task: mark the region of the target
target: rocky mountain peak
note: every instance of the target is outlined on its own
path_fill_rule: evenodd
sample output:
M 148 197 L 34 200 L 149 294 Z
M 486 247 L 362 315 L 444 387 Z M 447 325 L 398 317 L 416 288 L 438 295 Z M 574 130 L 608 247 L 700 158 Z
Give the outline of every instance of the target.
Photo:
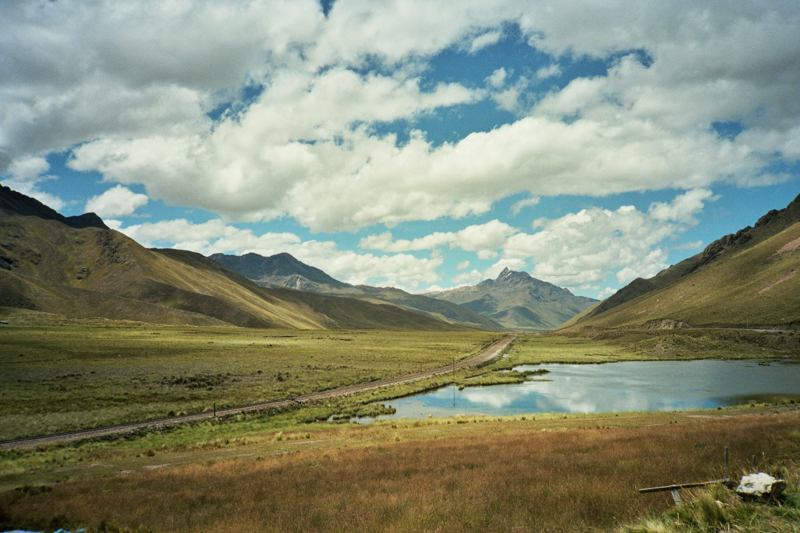
M 568 290 L 535 278 L 524 272 L 506 268 L 494 279 L 487 279 L 474 286 L 463 287 L 449 291 L 434 292 L 434 297 L 455 303 L 489 318 L 512 330 L 527 331 L 541 331 L 552 330 L 594 304 L 597 300 L 575 296 Z
M 510 284 L 529 283 L 537 281 L 525 272 L 511 270 L 507 266 L 498 276 L 495 281 L 501 284 Z
M 268 286 L 284 286 L 292 288 L 296 288 L 301 285 L 308 291 L 308 283 L 329 285 L 333 287 L 343 287 L 347 285 L 334 279 L 321 270 L 306 264 L 300 261 L 288 253 L 283 252 L 267 257 L 254 253 L 248 253 L 242 256 L 219 254 L 210 255 L 211 259 L 257 282 L 263 282 Z M 298 277 L 303 279 L 298 282 Z

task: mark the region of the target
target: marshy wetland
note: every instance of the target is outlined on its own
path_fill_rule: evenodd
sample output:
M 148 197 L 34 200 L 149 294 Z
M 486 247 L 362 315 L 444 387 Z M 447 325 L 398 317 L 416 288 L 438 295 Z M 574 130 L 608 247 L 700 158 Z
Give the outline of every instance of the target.
M 521 376 L 506 371 L 521 365 L 533 365 L 715 358 L 769 361 L 771 369 L 793 353 L 791 333 L 639 332 L 599 339 L 542 335 L 521 336 L 500 359 L 487 366 L 304 407 L 218 419 L 172 429 L 80 443 L 0 452 L 0 525 L 48 530 L 65 527 L 138 532 L 185 531 L 340 531 L 343 523 L 354 531 L 615 531 L 645 515 L 668 511 L 672 507 L 670 495 L 638 496 L 637 487 L 719 478 L 723 447 L 729 446 L 735 474 L 754 467 L 781 475 L 797 493 L 800 452 L 800 410 L 788 399 L 765 398 L 729 408 L 654 412 L 505 414 L 380 421 L 369 425 L 323 422 L 334 415 L 357 414 L 370 404 L 454 384 L 468 392 L 472 383 L 535 383 L 552 375 Z M 99 324 L 11 325 L 1 337 L 3 438 L 197 410 L 294 395 L 441 366 L 472 356 L 500 337 L 490 333 L 393 333 L 378 331 L 301 332 L 228 328 L 168 328 Z M 754 522 L 774 523 L 774 512 L 756 509 L 750 513 Z M 798 519 L 796 496 L 785 503 L 782 513 Z

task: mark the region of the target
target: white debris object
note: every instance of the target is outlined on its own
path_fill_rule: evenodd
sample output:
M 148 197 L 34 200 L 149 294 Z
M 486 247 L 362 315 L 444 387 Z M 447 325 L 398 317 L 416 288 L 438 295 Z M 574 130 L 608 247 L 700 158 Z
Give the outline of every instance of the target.
M 739 485 L 736 490 L 740 495 L 755 498 L 776 498 L 782 493 L 787 484 L 782 480 L 776 479 L 769 475 L 764 473 L 759 473 L 743 476 Z

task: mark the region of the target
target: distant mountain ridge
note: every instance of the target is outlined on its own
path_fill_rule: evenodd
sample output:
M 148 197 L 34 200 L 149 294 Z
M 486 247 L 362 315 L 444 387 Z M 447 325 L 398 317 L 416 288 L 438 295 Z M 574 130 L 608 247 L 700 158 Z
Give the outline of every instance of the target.
M 503 329 L 501 325 L 481 314 L 455 304 L 421 295 L 414 295 L 398 289 L 386 287 L 382 288 L 363 285 L 352 285 L 338 281 L 321 270 L 303 263 L 286 252 L 267 257 L 252 252 L 241 256 L 221 254 L 212 254 L 210 258 L 265 287 L 278 288 L 286 288 L 313 293 L 345 297 L 370 302 L 395 305 L 401 308 L 449 323 L 467 327 L 499 331 Z
M 321 270 L 301 262 L 288 253 L 281 253 L 267 257 L 252 252 L 241 256 L 222 254 L 217 253 L 208 257 L 223 265 L 264 286 L 271 287 L 282 287 L 315 292 L 328 292 L 319 289 L 323 287 L 333 291 L 352 286 L 336 280 Z
M 167 249 L 147 249 L 121 233 L 107 228 L 97 216 L 65 217 L 33 199 L 0 185 L 0 308 L 20 309 L 82 319 L 94 318 L 180 325 L 227 325 L 268 328 L 334 329 L 453 330 L 461 327 L 394 306 L 283 289 L 268 289 L 197 253 Z
M 267 259 L 256 255 L 234 259 L 260 279 L 259 283 L 199 254 L 177 250 L 146 249 L 126 236 L 107 227 L 95 213 L 67 218 L 36 200 L 0 185 L 0 307 L 32 310 L 80 318 L 93 317 L 167 324 L 225 325 L 285 328 L 373 328 L 435 330 L 468 327 L 494 330 L 547 331 L 566 323 L 568 328 L 605 328 L 670 324 L 778 327 L 800 328 L 800 195 L 784 208 L 768 212 L 753 225 L 709 243 L 706 249 L 646 280 L 637 279 L 610 298 L 592 308 L 596 302 L 507 268 L 495 280 L 486 280 L 475 286 L 417 296 L 397 289 L 347 285 L 285 253 Z
M 453 302 L 493 319 L 508 329 L 526 331 L 547 331 L 555 329 L 565 322 L 597 303 L 594 299 L 574 295 L 568 290 L 537 279 L 524 272 L 512 271 L 506 267 L 495 279 L 487 279 L 474 286 L 461 287 L 452 290 L 427 293 L 428 296 Z

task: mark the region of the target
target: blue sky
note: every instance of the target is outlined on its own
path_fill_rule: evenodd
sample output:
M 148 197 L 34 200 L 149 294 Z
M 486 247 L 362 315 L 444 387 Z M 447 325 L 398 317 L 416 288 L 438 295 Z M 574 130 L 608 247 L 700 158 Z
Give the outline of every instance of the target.
M 753 223 L 768 210 L 783 208 L 800 193 L 800 15 L 797 1 L 660 2 L 359 0 L 314 1 L 58 1 L 4 1 L 0 13 L 0 181 L 70 216 L 94 210 L 110 225 L 146 246 L 184 248 L 203 253 L 289 253 L 345 282 L 398 287 L 414 292 L 448 288 L 496 277 L 505 266 L 583 294 L 602 299 L 639 276 L 645 277 L 698 252 L 715 239 Z

